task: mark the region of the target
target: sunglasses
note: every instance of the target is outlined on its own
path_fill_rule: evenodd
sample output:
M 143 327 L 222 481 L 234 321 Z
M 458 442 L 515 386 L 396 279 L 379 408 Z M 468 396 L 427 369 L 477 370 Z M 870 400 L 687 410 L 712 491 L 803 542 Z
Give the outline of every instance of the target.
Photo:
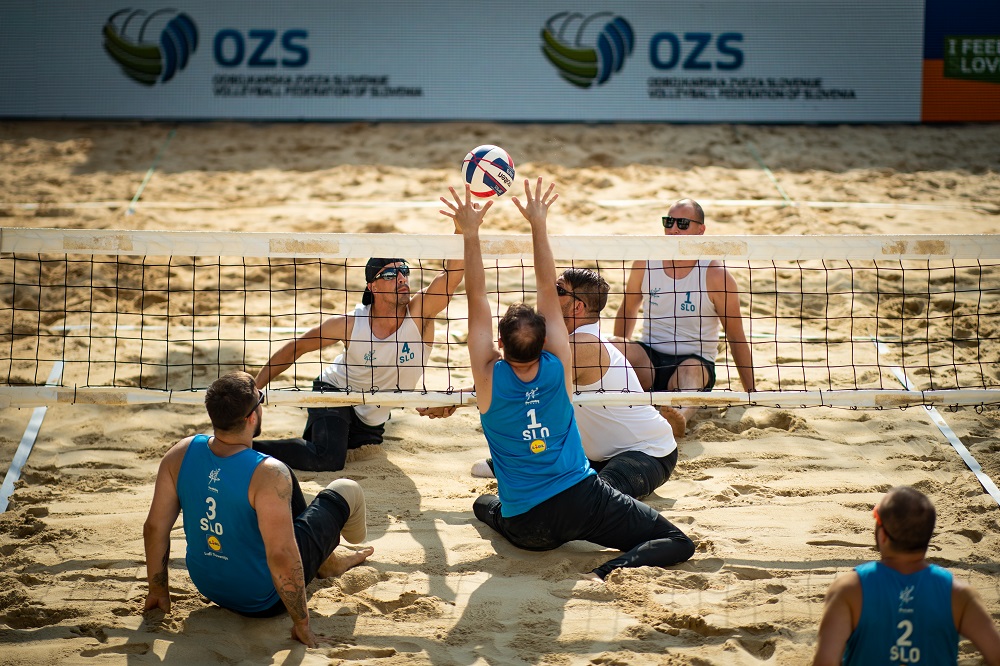
M 556 291 L 559 296 L 564 296 L 568 295 L 586 305 L 584 301 L 572 291 L 565 289 L 562 285 L 557 283 L 556 285 Z
M 895 540 L 885 527 L 879 515 L 877 505 L 873 509 L 872 513 L 878 527 L 881 527 L 886 536 L 891 540 Z
M 664 228 L 671 229 L 676 224 L 677 228 L 683 231 L 688 229 L 692 223 L 697 224 L 705 224 L 702 222 L 686 218 L 678 218 L 667 216 L 663 216 L 662 221 Z
M 259 392 L 259 398 L 247 415 L 246 414 L 245 419 L 248 418 L 255 413 L 258 407 L 264 402 L 265 398 L 265 393 L 262 389 Z
M 410 268 L 405 265 L 397 267 L 391 267 L 385 269 L 377 275 L 375 279 L 379 279 L 387 281 L 394 280 L 401 274 L 405 277 L 408 277 L 410 273 Z

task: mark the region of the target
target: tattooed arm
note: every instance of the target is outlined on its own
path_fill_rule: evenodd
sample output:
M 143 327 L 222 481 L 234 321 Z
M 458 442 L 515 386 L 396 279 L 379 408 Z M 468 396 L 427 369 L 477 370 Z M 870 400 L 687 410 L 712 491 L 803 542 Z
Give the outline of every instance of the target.
M 284 464 L 274 459 L 268 458 L 259 465 L 252 478 L 250 489 L 251 503 L 257 512 L 258 524 L 265 547 L 268 565 L 275 588 L 287 609 L 293 622 L 292 637 L 310 647 L 317 647 L 316 638 L 310 627 L 306 596 L 306 581 L 293 527 L 290 503 L 292 488 L 290 472 Z
M 155 482 L 153 498 L 148 515 L 143 527 L 143 534 L 147 568 L 148 591 L 144 606 L 144 612 L 156 609 L 169 613 L 170 603 L 168 569 L 170 546 L 170 532 L 180 512 L 180 505 L 176 490 L 176 478 L 187 447 L 192 438 L 186 438 L 170 449 L 161 461 Z

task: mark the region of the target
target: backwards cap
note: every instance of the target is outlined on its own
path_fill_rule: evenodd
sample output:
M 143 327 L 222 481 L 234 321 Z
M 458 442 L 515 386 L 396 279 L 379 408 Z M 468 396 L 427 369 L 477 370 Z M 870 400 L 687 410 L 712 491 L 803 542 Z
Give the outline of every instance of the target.
M 365 270 L 366 283 L 372 283 L 381 269 L 390 264 L 397 263 L 405 263 L 405 259 L 397 258 L 370 258 L 366 265 Z M 373 301 L 373 293 L 366 287 L 362 299 L 362 305 L 370 305 Z

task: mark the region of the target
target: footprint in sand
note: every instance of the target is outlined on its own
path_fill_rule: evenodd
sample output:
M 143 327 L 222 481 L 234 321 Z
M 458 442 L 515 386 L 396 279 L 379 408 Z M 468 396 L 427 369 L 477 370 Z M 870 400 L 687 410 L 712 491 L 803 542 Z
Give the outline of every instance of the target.
M 378 570 L 370 566 L 358 566 L 347 571 L 337 579 L 337 583 L 343 592 L 352 595 L 376 585 L 382 578 Z
M 359 646 L 338 646 L 327 651 L 327 656 L 352 661 L 356 661 L 370 659 L 382 659 L 396 656 L 397 652 L 394 648 L 368 647 Z
M 150 643 L 139 643 L 125 643 L 120 645 L 103 647 L 92 649 L 84 649 L 80 651 L 80 655 L 86 657 L 95 657 L 105 655 L 146 655 L 151 649 Z
M 726 641 L 723 649 L 729 651 L 745 651 L 755 658 L 762 661 L 767 661 L 774 655 L 775 649 L 775 642 L 770 639 L 756 639 L 744 637 L 738 637 Z

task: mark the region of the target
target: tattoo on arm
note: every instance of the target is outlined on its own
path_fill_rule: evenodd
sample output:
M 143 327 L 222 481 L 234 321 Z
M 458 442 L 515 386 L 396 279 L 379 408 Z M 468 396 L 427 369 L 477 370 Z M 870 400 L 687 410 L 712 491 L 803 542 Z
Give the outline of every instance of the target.
M 300 562 L 292 566 L 290 579 L 283 576 L 280 577 L 280 584 L 277 591 L 288 611 L 293 622 L 297 622 L 307 617 L 307 609 L 303 569 Z
M 290 473 L 283 463 L 279 463 L 271 468 L 274 476 L 274 486 L 279 499 L 291 505 L 292 486 Z
M 161 568 L 159 572 L 153 573 L 150 577 L 150 582 L 155 585 L 166 588 L 168 584 L 169 544 L 163 555 L 161 562 Z

